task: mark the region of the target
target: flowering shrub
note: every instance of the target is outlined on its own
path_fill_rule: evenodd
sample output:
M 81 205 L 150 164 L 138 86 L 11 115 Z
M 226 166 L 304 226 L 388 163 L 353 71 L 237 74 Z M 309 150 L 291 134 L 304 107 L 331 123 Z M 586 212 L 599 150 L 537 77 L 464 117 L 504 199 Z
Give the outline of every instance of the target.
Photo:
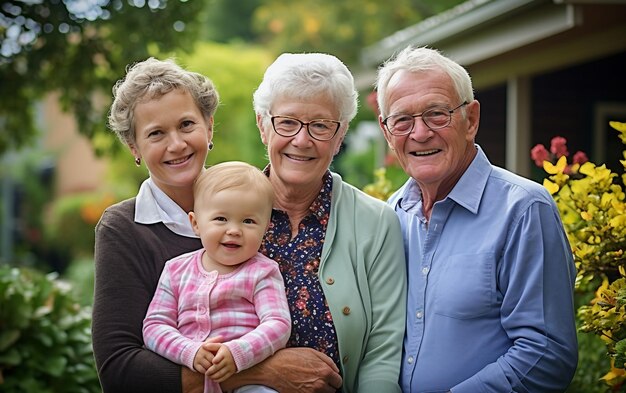
M 626 246 L 626 208 L 624 188 L 626 174 L 619 175 L 604 166 L 588 162 L 584 153 L 576 152 L 571 163 L 567 162 L 568 153 L 565 139 L 561 137 L 552 138 L 550 153 L 540 144 L 531 149 L 531 157 L 536 164 L 544 169 L 548 175 L 543 184 L 553 196 L 558 207 L 573 253 L 577 269 L 576 288 L 585 288 L 596 283 L 600 283 L 591 302 L 580 307 L 578 313 L 581 331 L 598 335 L 606 344 L 612 367 L 603 378 L 610 386 L 619 387 L 626 381 L 626 257 L 624 253 Z M 626 123 L 610 122 L 611 127 L 619 131 L 622 142 L 626 144 Z M 626 168 L 626 149 L 621 164 Z
M 392 185 L 391 181 L 387 178 L 386 173 L 386 167 L 382 167 L 374 170 L 374 182 L 364 186 L 363 191 L 371 196 L 381 200 L 387 200 L 395 190 L 392 189 Z
M 567 157 L 569 154 L 566 144 L 567 142 L 565 138 L 558 136 L 552 139 L 551 142 L 550 151 L 547 150 L 544 145 L 540 144 L 536 145 L 531 151 L 531 157 L 537 166 L 542 167 L 545 161 L 551 162 L 562 157 Z M 573 155 L 573 166 L 566 166 L 565 173 L 568 173 L 577 169 L 580 164 L 588 161 L 587 155 L 583 152 L 579 151 Z

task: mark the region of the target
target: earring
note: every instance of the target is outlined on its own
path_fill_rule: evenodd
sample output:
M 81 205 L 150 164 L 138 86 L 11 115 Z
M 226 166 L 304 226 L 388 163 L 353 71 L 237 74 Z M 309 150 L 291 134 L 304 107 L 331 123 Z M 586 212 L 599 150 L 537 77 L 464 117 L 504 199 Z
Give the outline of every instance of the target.
M 209 151 L 211 151 L 213 149 L 214 145 L 212 141 L 210 143 L 209 141 L 208 150 Z
M 140 157 L 136 157 L 135 160 L 134 160 L 137 167 L 141 166 L 141 159 Z

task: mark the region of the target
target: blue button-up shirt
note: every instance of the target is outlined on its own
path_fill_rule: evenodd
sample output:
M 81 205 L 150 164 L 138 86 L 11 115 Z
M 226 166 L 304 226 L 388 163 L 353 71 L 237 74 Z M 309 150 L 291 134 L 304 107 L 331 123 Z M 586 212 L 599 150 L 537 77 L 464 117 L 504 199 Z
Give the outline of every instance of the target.
M 388 200 L 399 216 L 403 230 L 408 267 L 408 305 L 401 375 L 402 388 L 405 393 L 432 392 L 543 392 L 564 390 L 571 380 L 577 363 L 577 350 L 573 298 L 575 271 L 572 254 L 554 200 L 541 185 L 491 165 L 479 146 L 476 157 L 448 196 L 434 204 L 429 222 L 422 213 L 421 191 L 412 178 Z

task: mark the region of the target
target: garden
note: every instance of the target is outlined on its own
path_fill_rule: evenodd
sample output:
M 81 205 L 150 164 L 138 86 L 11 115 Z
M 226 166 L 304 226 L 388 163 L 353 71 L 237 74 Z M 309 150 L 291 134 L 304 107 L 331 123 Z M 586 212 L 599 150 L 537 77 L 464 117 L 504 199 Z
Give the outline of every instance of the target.
M 105 207 L 133 195 L 147 173 L 134 165 L 131 157 L 104 128 L 106 114 L 97 105 L 132 58 L 175 56 L 190 68 L 212 77 L 224 103 L 216 117 L 215 149 L 209 157 L 208 164 L 245 157 L 248 162 L 261 167 L 266 161 L 264 146 L 259 142 L 249 97 L 276 51 L 295 50 L 339 52 L 354 63 L 361 48 L 425 17 L 407 0 L 393 2 L 394 6 L 374 0 L 344 1 L 322 0 L 315 3 L 325 17 L 314 19 L 306 2 L 294 2 L 287 7 L 281 0 L 238 2 L 230 0 L 213 0 L 205 2 L 152 2 L 111 2 L 108 17 L 90 18 L 69 13 L 64 4 L 82 2 L 6 2 L 0 16 L 24 20 L 16 8 L 30 8 L 29 23 L 21 22 L 24 29 L 38 21 L 67 27 L 65 33 L 55 31 L 43 40 L 35 40 L 30 51 L 0 54 L 0 127 L 0 225 L 16 211 L 19 220 L 10 224 L 14 241 L 11 259 L 3 260 L 4 237 L 0 235 L 0 392 L 85 393 L 100 392 L 91 345 L 91 310 L 94 277 L 93 260 L 94 228 Z M 535 145 L 529 157 L 540 169 L 543 182 L 556 201 L 574 255 L 577 271 L 575 295 L 580 362 L 568 393 L 606 393 L 626 390 L 626 174 L 589 161 L 584 153 L 569 154 L 566 139 L 556 136 L 546 145 Z M 62 152 L 51 154 L 39 148 L 39 128 L 33 107 L 50 91 L 60 92 L 60 105 L 74 113 L 81 134 L 88 137 L 94 151 L 111 159 L 99 190 L 54 197 L 54 163 Z M 346 180 L 383 201 L 407 178 L 390 155 L 381 157 L 385 142 L 358 152 L 343 151 L 332 165 Z M 463 0 L 420 1 L 435 14 Z M 624 146 L 622 165 L 626 168 L 626 123 L 610 122 Z M 376 116 L 365 104 L 354 123 L 370 121 Z M 147 16 L 138 4 L 158 4 Z M 50 7 L 43 22 L 37 19 L 46 7 Z M 0 34 L 9 31 L 0 23 Z M 358 145 L 347 139 L 347 147 Z M 25 41 L 29 36 L 13 35 Z

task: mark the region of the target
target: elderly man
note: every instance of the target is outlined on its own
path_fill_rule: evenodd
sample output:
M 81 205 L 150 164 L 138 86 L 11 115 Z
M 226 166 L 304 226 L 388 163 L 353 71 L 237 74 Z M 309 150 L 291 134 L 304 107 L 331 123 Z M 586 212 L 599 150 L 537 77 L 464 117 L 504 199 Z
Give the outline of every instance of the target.
M 380 111 L 379 122 L 389 146 L 410 178 L 388 201 L 401 220 L 408 266 L 408 304 L 401 373 L 402 390 L 407 392 L 549 392 L 566 390 L 578 362 L 573 299 L 575 272 L 571 251 L 554 201 L 542 186 L 491 164 L 474 140 L 479 127 L 480 105 L 474 98 L 470 77 L 464 68 L 433 49 L 408 47 L 379 68 L 377 87 Z

